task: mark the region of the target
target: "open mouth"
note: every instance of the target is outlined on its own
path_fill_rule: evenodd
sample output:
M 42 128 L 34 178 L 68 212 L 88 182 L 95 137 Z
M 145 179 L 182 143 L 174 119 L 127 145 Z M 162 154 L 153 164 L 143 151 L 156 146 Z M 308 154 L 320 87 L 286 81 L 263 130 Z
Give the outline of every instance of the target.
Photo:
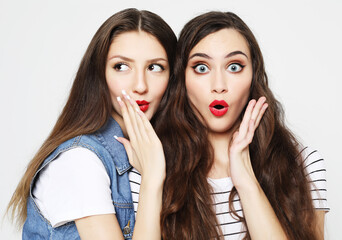
M 214 107 L 214 108 L 219 110 L 224 108 L 224 106 L 222 105 L 216 105 L 212 107 Z
M 216 117 L 223 116 L 228 110 L 229 105 L 223 100 L 215 100 L 209 105 L 209 109 L 213 115 L 218 116 Z

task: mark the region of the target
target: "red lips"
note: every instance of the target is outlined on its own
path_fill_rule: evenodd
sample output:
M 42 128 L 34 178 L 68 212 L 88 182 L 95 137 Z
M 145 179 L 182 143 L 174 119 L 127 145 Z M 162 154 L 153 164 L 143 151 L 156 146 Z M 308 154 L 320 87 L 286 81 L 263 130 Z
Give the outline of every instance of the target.
M 214 100 L 209 106 L 209 108 L 212 114 L 219 117 L 220 116 L 224 115 L 228 110 L 229 105 L 228 105 L 226 101 L 222 100 Z
M 143 112 L 147 111 L 149 107 L 149 102 L 148 102 L 144 100 L 136 100 L 136 102 L 139 106 L 140 110 Z

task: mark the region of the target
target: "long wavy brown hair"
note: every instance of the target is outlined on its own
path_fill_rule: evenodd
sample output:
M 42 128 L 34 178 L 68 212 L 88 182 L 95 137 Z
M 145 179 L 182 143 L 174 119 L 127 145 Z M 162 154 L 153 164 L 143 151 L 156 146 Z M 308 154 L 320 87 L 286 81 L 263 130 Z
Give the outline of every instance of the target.
M 167 163 L 167 175 L 164 186 L 163 205 L 161 216 L 162 239 L 221 239 L 222 237 L 213 207 L 212 190 L 207 180 L 208 174 L 213 164 L 213 150 L 208 139 L 208 130 L 191 106 L 185 86 L 185 72 L 190 51 L 206 36 L 225 28 L 234 29 L 244 37 L 248 45 L 251 54 L 253 69 L 253 77 L 250 92 L 249 99 L 257 99 L 262 96 L 266 97 L 269 106 L 261 122 L 249 147 L 251 160 L 254 172 L 261 186 L 273 208 L 285 232 L 289 239 L 317 239 L 315 232 L 315 215 L 308 181 L 303 165 L 303 158 L 299 152 L 300 146 L 297 140 L 284 123 L 283 109 L 270 90 L 261 51 L 253 34 L 246 24 L 235 14 L 228 12 L 209 12 L 194 18 L 184 26 L 179 38 L 176 55 L 175 72 L 176 81 L 171 82 L 167 91 L 168 99 L 157 121 L 155 128 L 163 144 Z M 229 198 L 229 207 L 235 217 L 242 221 L 248 230 L 244 217 L 239 217 L 233 206 L 233 198 L 238 194 L 234 187 Z M 245 239 L 252 239 L 247 231 Z M 240 116 L 241 121 L 244 112 Z
M 86 51 L 81 62 L 76 76 L 67 102 L 52 131 L 37 153 L 28 165 L 26 171 L 14 193 L 7 208 L 7 212 L 11 211 L 12 218 L 16 218 L 20 227 L 25 220 L 27 215 L 27 202 L 29 195 L 31 181 L 34 175 L 44 160 L 62 143 L 67 140 L 79 135 L 93 133 L 100 129 L 107 121 L 113 110 L 110 95 L 105 77 L 105 68 L 110 45 L 116 36 L 123 33 L 133 31 L 143 31 L 152 35 L 159 41 L 166 51 L 169 63 L 171 74 L 173 71 L 173 64 L 177 39 L 174 33 L 168 24 L 161 18 L 157 15 L 151 12 L 143 10 L 141 11 L 132 8 L 123 10 L 115 14 L 105 21 L 95 34 Z

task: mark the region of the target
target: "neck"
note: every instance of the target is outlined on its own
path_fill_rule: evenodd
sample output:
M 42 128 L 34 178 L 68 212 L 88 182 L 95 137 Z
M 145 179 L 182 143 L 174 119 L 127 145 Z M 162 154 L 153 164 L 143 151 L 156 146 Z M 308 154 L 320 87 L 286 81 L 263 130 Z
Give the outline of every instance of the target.
M 208 136 L 208 139 L 212 146 L 214 151 L 214 162 L 208 177 L 216 179 L 219 178 L 229 177 L 230 175 L 229 155 L 228 154 L 229 150 L 229 146 L 233 131 L 229 130 L 229 131 L 222 133 L 210 132 Z

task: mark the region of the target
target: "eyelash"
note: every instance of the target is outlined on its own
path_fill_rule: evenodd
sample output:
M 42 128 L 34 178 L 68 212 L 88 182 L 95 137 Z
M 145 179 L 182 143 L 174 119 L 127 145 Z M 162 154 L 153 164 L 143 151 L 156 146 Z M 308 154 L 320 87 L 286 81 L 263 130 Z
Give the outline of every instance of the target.
M 246 65 L 243 65 L 239 63 L 235 62 L 236 63 L 232 63 L 227 66 L 227 69 L 232 65 L 234 64 L 239 66 L 240 68 L 241 66 L 241 70 L 238 72 L 241 72 Z M 232 73 L 234 73 L 233 71 Z
M 153 63 L 149 65 L 148 68 L 148 70 L 151 66 L 155 65 L 159 66 L 162 70 L 163 72 L 165 69 L 165 67 L 163 65 L 155 63 Z
M 127 66 L 128 68 L 129 66 L 129 65 L 125 63 L 121 62 L 116 64 L 115 64 L 113 68 L 118 71 L 120 71 L 119 67 L 123 65 Z M 155 63 L 153 63 L 149 65 L 148 66 L 147 68 L 149 69 L 153 66 L 155 65 L 161 68 L 163 72 L 165 69 L 165 67 L 163 65 Z
M 113 68 L 117 71 L 120 71 L 119 67 L 123 65 L 129 66 L 128 65 L 128 64 L 122 62 L 118 62 L 120 63 L 115 64 Z
M 196 68 L 201 65 L 202 65 L 206 66 L 209 70 L 210 69 L 206 64 L 202 63 L 198 63 L 193 66 L 192 67 L 196 73 L 201 74 L 201 73 L 196 72 Z
M 240 68 L 241 66 L 241 70 L 238 72 L 241 72 L 246 65 L 243 65 L 239 63 L 235 62 L 234 63 L 230 63 L 227 67 L 226 69 L 228 69 L 231 65 L 235 64 L 239 66 Z M 198 66 L 203 65 L 207 67 L 209 69 L 210 69 L 206 64 L 202 63 L 198 63 L 193 66 L 192 67 L 196 73 L 200 74 L 202 74 L 195 71 L 195 70 Z M 234 73 L 236 72 L 231 72 Z

